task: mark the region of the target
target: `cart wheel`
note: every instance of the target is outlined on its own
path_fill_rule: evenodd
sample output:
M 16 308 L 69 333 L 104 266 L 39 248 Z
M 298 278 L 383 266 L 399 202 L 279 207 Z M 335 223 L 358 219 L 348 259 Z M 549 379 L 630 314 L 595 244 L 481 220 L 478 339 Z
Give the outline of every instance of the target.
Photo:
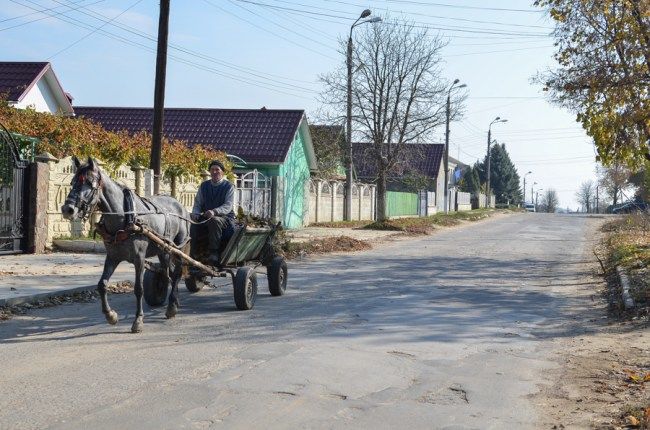
M 146 269 L 144 275 L 143 283 L 144 299 L 147 304 L 152 307 L 161 306 L 166 300 L 168 292 L 169 284 L 160 273 Z
M 272 259 L 271 264 L 267 268 L 267 275 L 269 292 L 273 296 L 281 296 L 286 292 L 287 278 L 287 267 L 285 259 L 281 256 L 277 256 Z
M 197 277 L 193 275 L 191 275 L 184 279 L 185 285 L 188 291 L 195 293 L 201 291 L 202 289 L 206 284 L 205 279 L 202 277 Z
M 240 267 L 238 270 L 233 280 L 234 296 L 235 304 L 239 310 L 249 310 L 253 308 L 257 294 L 257 276 L 254 270 L 249 267 Z

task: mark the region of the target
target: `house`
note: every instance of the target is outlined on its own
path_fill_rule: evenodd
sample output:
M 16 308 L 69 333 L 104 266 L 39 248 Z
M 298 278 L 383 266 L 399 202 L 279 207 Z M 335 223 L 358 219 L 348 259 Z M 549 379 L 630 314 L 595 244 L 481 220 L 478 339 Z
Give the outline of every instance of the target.
M 401 155 L 401 159 L 388 174 L 386 185 L 387 191 L 417 193 L 424 190 L 429 191 L 427 204 L 434 210 L 444 210 L 445 181 L 444 158 L 445 145 L 428 143 L 412 143 L 407 145 Z M 377 178 L 377 169 L 372 145 L 368 143 L 353 143 L 352 148 L 352 156 L 356 175 L 359 180 L 365 182 L 375 182 Z M 450 156 L 448 161 L 449 173 L 448 180 L 452 187 L 455 182 L 453 173 L 459 162 Z
M 448 159 L 449 176 L 450 180 L 449 185 L 451 187 L 456 187 L 463 175 L 470 166 L 451 156 L 449 156 Z
M 48 112 L 54 114 L 73 115 L 72 97 L 64 91 L 49 62 L 0 62 L 0 97 L 6 95 L 8 102 L 14 107 L 23 109 L 32 108 L 39 112 Z
M 255 169 L 268 177 L 276 177 L 282 198 L 281 219 L 285 228 L 299 228 L 307 224 L 308 214 L 308 181 L 311 173 L 318 169 L 306 117 L 304 110 L 275 110 L 263 108 L 255 110 L 230 109 L 166 108 L 164 114 L 164 134 L 167 138 L 185 141 L 189 146 L 199 144 L 243 159 L 247 171 Z M 108 130 L 115 131 L 125 130 L 131 133 L 143 131 L 151 132 L 153 121 L 153 108 L 95 107 L 74 107 L 75 114 L 96 121 Z
M 444 184 L 444 172 L 441 168 L 444 152 L 444 144 L 407 144 L 400 155 L 400 160 L 388 174 L 387 183 L 387 189 L 393 191 L 417 192 L 419 190 L 426 189 L 437 192 Z M 375 182 L 377 178 L 376 158 L 372 145 L 368 143 L 353 143 L 353 162 L 355 174 L 359 181 L 368 182 Z

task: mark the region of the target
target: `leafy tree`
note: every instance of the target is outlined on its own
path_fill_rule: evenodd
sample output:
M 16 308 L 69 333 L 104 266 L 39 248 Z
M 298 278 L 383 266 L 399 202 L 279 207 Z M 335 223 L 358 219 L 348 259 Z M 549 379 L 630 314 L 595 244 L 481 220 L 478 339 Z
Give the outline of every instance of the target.
M 480 182 L 478 169 L 474 167 L 469 167 L 465 172 L 461 180 L 459 187 L 461 191 L 469 193 L 473 195 L 477 195 L 480 191 Z
M 622 193 L 629 189 L 632 185 L 629 181 L 631 174 L 630 170 L 626 166 L 617 163 L 609 167 L 601 166 L 597 166 L 596 170 L 597 172 L 599 189 L 606 195 L 613 205 L 617 205 Z
M 517 171 L 508 154 L 505 144 L 501 144 L 495 143 L 490 149 L 491 162 L 490 163 L 490 184 L 492 188 L 491 192 L 496 198 L 496 203 L 502 203 L 519 204 L 522 200 L 522 195 L 520 187 L 520 178 Z M 475 165 L 480 177 L 481 183 L 487 184 L 487 172 L 485 167 L 487 164 L 487 154 L 482 163 Z
M 595 183 L 591 180 L 582 183 L 576 193 L 576 198 L 579 204 L 584 208 L 585 208 L 587 213 L 590 213 L 592 210 L 592 203 L 595 197 Z
M 356 40 L 353 52 L 352 113 L 355 135 L 362 141 L 371 143 L 367 154 L 376 164 L 377 178 L 377 217 L 380 222 L 386 219 L 386 199 L 387 181 L 391 173 L 410 160 L 404 154 L 409 144 L 425 142 L 434 129 L 445 122 L 445 101 L 449 84 L 441 76 L 441 51 L 445 44 L 440 36 L 428 34 L 427 30 L 401 22 L 393 22 L 385 18 L 383 25 L 365 25 L 357 28 L 355 32 Z M 326 86 L 320 100 L 331 109 L 331 116 L 338 117 L 337 124 L 341 119 L 341 113 L 346 111 L 347 97 L 347 69 L 342 63 L 339 69 L 320 78 Z M 458 115 L 458 103 L 452 103 L 452 119 Z M 345 42 L 342 42 L 342 51 L 345 52 Z
M 310 125 L 310 132 L 319 170 L 317 176 L 324 179 L 335 179 L 345 176 L 345 171 L 343 166 L 344 162 L 345 135 L 343 126 L 331 125 Z
M 541 212 L 554 213 L 558 209 L 559 201 L 557 193 L 554 189 L 547 189 L 542 197 L 542 201 L 539 206 L 539 211 Z
M 144 132 L 130 134 L 126 131 L 110 132 L 91 120 L 82 118 L 61 116 L 38 112 L 32 109 L 17 109 L 9 105 L 6 100 L 0 98 L 0 121 L 9 131 L 36 138 L 38 141 L 35 148 L 37 153 L 46 151 L 59 158 L 74 155 L 83 158 L 89 156 L 102 160 L 109 171 L 114 171 L 119 165 L 148 165 L 151 145 L 151 134 Z M 190 148 L 182 141 L 164 139 L 162 155 L 163 173 L 168 176 L 180 176 L 184 175 L 199 176 L 204 172 L 210 160 L 219 158 L 229 170 L 231 165 L 223 152 L 199 145 Z
M 650 202 L 650 162 L 646 162 L 644 168 L 630 176 L 630 182 L 637 187 L 635 197 L 639 200 Z
M 435 189 L 435 181 L 421 172 L 414 170 L 410 169 L 405 171 L 403 175 L 399 178 L 399 182 L 403 183 L 404 191 L 415 193 L 422 190 L 430 190 Z
M 618 0 L 614 1 L 576 0 L 535 0 L 536 5 L 547 9 L 556 23 L 554 34 L 558 49 L 555 55 L 559 68 L 537 78 L 549 92 L 552 101 L 577 113 L 577 120 L 593 139 L 598 151 L 598 160 L 605 164 L 624 163 L 633 168 L 641 167 L 643 160 L 650 160 L 650 17 L 648 0 Z

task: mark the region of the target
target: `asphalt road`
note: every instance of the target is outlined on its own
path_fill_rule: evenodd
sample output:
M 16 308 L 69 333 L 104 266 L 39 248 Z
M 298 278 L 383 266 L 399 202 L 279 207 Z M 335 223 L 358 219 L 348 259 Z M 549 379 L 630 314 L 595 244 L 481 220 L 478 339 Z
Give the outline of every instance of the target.
M 135 302 L 131 295 L 111 296 L 111 303 L 121 316 L 118 326 L 106 325 L 98 303 L 74 304 L 39 310 L 0 324 L 0 428 L 49 428 L 72 429 L 132 428 L 150 429 L 253 428 L 540 428 L 539 383 L 545 383 L 545 371 L 558 366 L 554 360 L 563 340 L 576 335 L 574 320 L 580 311 L 580 301 L 577 297 L 599 219 L 575 215 L 518 214 L 442 231 L 427 237 L 398 241 L 367 252 L 323 257 L 289 264 L 289 293 L 279 298 L 269 296 L 264 277 L 260 277 L 260 296 L 252 312 L 235 311 L 231 288 L 209 289 L 192 296 L 183 289 L 180 313 L 174 321 L 164 319 L 164 308 L 146 311 L 144 333 L 130 334 Z

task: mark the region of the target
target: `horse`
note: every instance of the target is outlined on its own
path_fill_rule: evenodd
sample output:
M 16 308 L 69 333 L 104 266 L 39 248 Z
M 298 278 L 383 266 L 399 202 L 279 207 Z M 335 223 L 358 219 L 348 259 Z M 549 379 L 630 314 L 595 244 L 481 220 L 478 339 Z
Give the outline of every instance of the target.
M 179 306 L 178 287 L 182 271 L 182 261 L 163 251 L 145 236 L 133 231 L 130 224 L 136 219 L 159 235 L 171 240 L 181 249 L 189 242 L 189 218 L 187 210 L 173 197 L 161 195 L 145 199 L 140 198 L 127 188 L 118 184 L 102 171 L 90 156 L 84 165 L 74 156 L 75 173 L 71 182 L 71 189 L 61 209 L 62 216 L 67 220 L 87 219 L 96 208 L 103 213 L 97 229 L 103 236 L 106 249 L 106 256 L 103 272 L 97 286 L 101 299 L 101 306 L 107 322 L 114 326 L 118 321 L 118 314 L 109 305 L 107 295 L 108 282 L 120 262 L 125 261 L 133 264 L 135 269 L 135 279 L 134 292 L 136 299 L 136 313 L 131 329 L 132 333 L 141 332 L 144 323 L 143 304 L 143 275 L 145 267 L 145 258 L 157 255 L 161 266 L 164 281 L 172 283 L 166 311 L 166 318 L 173 318 L 176 314 Z

